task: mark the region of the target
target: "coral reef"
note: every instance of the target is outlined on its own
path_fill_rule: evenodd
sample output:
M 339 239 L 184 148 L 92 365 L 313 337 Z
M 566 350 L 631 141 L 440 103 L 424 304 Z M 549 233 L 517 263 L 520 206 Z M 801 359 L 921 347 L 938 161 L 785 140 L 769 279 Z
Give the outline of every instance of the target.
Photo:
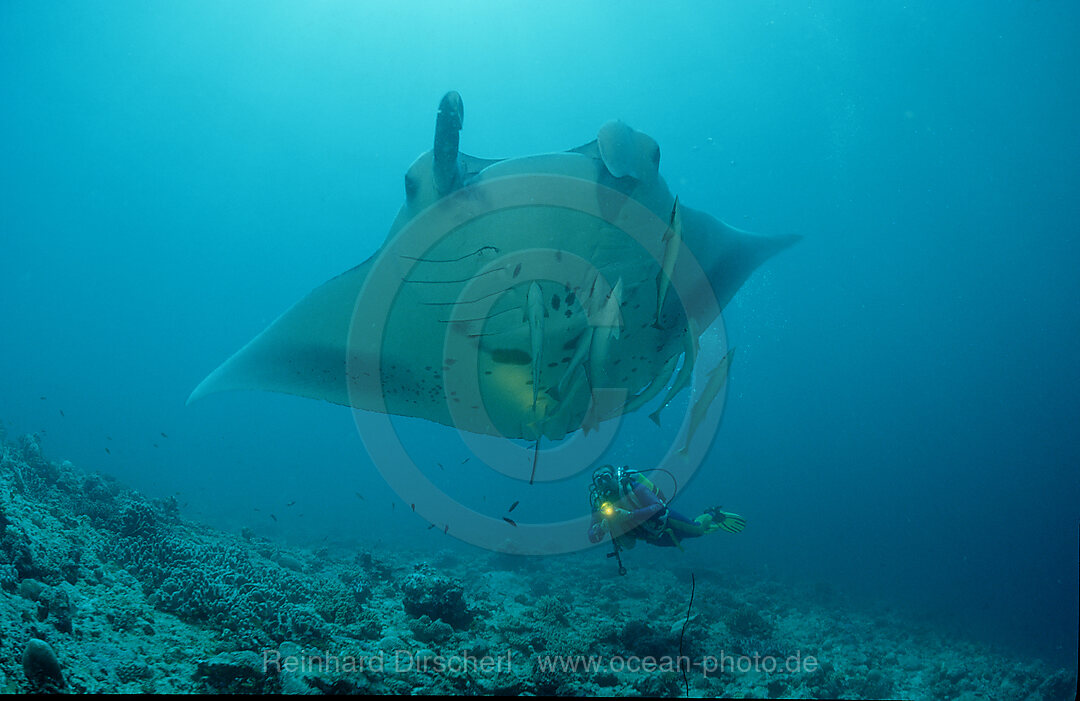
M 439 619 L 456 628 L 465 628 L 471 623 L 475 614 L 464 602 L 464 589 L 462 585 L 434 572 L 428 566 L 422 566 L 415 572 L 405 577 L 401 584 L 404 608 L 407 613 L 416 617 L 427 616 L 432 619 Z
M 80 472 L 72 463 L 47 461 L 36 435 L 0 444 L 0 689 L 11 692 L 462 694 L 682 696 L 685 672 L 690 695 L 819 698 L 1022 698 L 1034 701 L 1073 698 L 1075 672 L 1004 656 L 979 643 L 955 638 L 897 616 L 845 608 L 834 593 L 794 592 L 766 580 L 734 582 L 721 572 L 697 571 L 697 599 L 689 619 L 685 608 L 686 573 L 644 568 L 625 578 L 596 563 L 595 551 L 544 560 L 462 551 L 424 552 L 288 548 L 245 530 L 233 536 L 183 520 L 175 499 L 151 500 L 108 477 Z M 684 624 L 683 659 L 677 658 Z

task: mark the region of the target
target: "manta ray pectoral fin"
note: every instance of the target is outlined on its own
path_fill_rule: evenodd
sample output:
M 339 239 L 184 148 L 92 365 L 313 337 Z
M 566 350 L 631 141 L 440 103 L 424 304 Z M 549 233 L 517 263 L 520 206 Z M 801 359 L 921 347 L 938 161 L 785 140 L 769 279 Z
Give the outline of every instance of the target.
M 683 240 L 688 250 L 702 263 L 712 287 L 712 292 L 721 308 L 725 307 L 740 287 L 759 266 L 771 257 L 802 239 L 802 235 L 785 235 L 773 236 L 756 234 L 733 227 L 702 211 L 693 209 L 680 203 L 678 210 L 681 219 Z M 682 300 L 689 308 L 694 306 L 693 300 Z
M 211 373 L 195 388 L 187 401 L 191 403 L 212 393 L 236 390 L 259 390 L 280 392 L 364 408 L 375 408 L 380 404 L 371 397 L 357 391 L 350 393 L 348 379 L 359 381 L 364 377 L 347 378 L 346 357 L 351 354 L 357 369 L 365 365 L 362 359 L 373 355 L 373 349 L 360 344 L 350 344 L 350 324 L 358 296 L 370 268 L 370 261 L 353 268 L 323 284 L 294 305 Z

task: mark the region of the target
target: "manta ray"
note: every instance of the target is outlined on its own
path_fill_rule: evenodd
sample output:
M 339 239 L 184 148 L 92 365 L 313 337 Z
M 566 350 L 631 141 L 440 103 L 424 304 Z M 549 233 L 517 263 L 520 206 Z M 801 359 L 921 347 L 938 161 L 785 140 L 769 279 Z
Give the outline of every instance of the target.
M 651 415 L 659 425 L 660 410 L 690 383 L 699 337 L 761 262 L 800 239 L 796 235 L 764 236 L 741 231 L 677 200 L 659 173 L 660 150 L 655 140 L 618 120 L 603 124 L 594 140 L 566 152 L 488 160 L 467 155 L 458 149 L 465 115 L 461 96 L 450 91 L 439 104 L 433 148 L 419 156 L 405 174 L 405 199 L 383 245 L 370 259 L 316 288 L 205 378 L 192 392 L 188 403 L 212 393 L 242 389 L 288 393 L 381 413 L 421 418 L 472 432 L 523 440 L 558 439 L 640 408 L 669 388 L 661 406 Z

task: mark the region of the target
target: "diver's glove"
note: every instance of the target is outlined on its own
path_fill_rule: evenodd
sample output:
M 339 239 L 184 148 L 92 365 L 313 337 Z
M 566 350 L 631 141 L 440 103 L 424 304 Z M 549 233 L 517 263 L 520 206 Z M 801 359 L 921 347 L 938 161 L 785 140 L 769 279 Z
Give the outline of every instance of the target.
M 746 520 L 739 515 L 731 512 L 724 512 L 718 507 L 714 507 L 706 510 L 706 512 L 699 520 L 707 516 L 711 519 L 706 527 L 706 532 L 712 532 L 716 530 L 721 529 L 731 533 L 739 533 L 746 527 Z
M 593 523 L 588 530 L 588 537 L 591 543 L 599 543 L 604 539 L 607 533 L 607 527 L 603 520 L 601 520 Z

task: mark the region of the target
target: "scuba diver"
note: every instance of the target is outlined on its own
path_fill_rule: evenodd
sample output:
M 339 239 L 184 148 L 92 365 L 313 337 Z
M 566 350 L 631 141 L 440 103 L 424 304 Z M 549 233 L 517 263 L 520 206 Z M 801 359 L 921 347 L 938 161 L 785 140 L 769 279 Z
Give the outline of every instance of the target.
M 632 548 L 639 539 L 653 545 L 682 548 L 681 541 L 686 538 L 694 538 L 721 530 L 736 534 L 745 528 L 746 520 L 737 514 L 722 511 L 718 508 L 706 509 L 704 513 L 692 520 L 669 508 L 662 492 L 643 474 L 625 467 L 617 468 L 611 465 L 603 465 L 594 471 L 588 495 L 594 516 L 588 532 L 590 542 L 598 543 L 609 533 L 615 549 L 608 557 L 619 557 L 620 548 Z M 626 573 L 619 559 L 620 574 Z

